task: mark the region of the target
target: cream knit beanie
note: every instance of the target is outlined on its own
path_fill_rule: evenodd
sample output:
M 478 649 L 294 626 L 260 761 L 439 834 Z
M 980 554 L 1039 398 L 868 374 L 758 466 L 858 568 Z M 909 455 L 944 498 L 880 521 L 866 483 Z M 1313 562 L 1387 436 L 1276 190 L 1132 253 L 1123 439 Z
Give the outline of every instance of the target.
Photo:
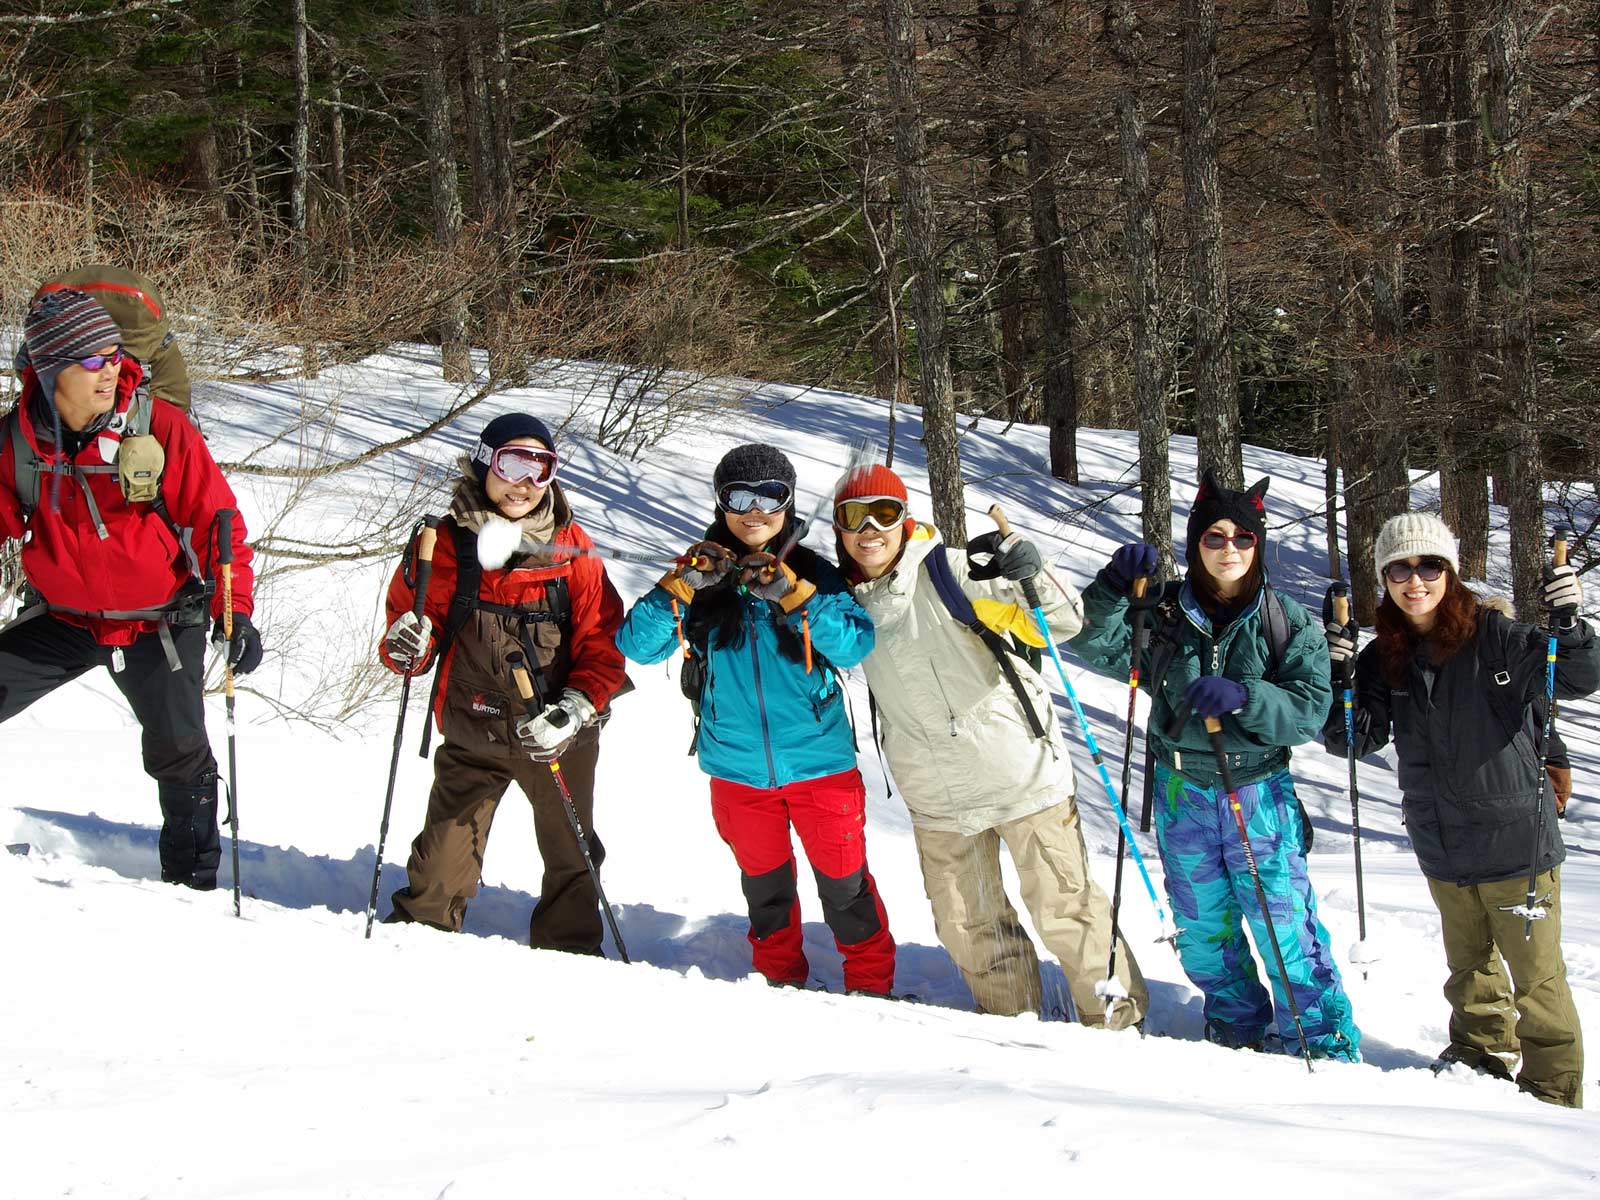
M 1375 567 L 1381 583 L 1384 568 L 1390 563 L 1415 556 L 1429 556 L 1444 560 L 1455 574 L 1459 574 L 1457 539 L 1442 519 L 1432 513 L 1412 512 L 1391 517 L 1382 527 L 1375 542 Z

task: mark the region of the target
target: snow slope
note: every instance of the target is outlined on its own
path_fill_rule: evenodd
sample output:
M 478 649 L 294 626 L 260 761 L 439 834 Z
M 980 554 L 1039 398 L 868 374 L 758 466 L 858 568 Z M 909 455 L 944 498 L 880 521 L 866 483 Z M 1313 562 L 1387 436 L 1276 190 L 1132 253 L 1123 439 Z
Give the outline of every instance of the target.
M 270 655 L 238 702 L 243 922 L 224 889 L 203 897 L 156 883 L 154 787 L 138 772 L 138 730 L 104 675 L 85 676 L 0 729 L 7 770 L 0 836 L 34 850 L 0 857 L 7 984 L 0 997 L 0 1197 L 499 1197 L 568 1186 L 599 1197 L 809 1196 L 839 1189 L 956 1196 L 994 1188 L 1135 1189 L 1134 1194 L 1223 1195 L 1258 1186 L 1305 1195 L 1595 1195 L 1600 1171 L 1593 1116 L 1551 1109 L 1477 1076 L 1435 1078 L 1425 1067 L 1446 1040 L 1438 923 L 1401 828 L 1392 772 L 1377 760 L 1361 767 L 1369 944 L 1383 954 L 1367 971 L 1344 965 L 1368 1061 L 1359 1067 L 1225 1051 L 1200 1042 L 1200 1008 L 1131 873 L 1122 918 L 1153 990 L 1152 1037 L 1092 1032 L 1068 1023 L 1059 968 L 1046 963 L 1047 1020 L 981 1017 L 933 932 L 904 808 L 885 796 L 859 678 L 852 681 L 870 797 L 869 853 L 901 950 L 897 988 L 921 1004 L 770 990 L 751 976 L 736 867 L 714 832 L 672 667 L 631 668 L 639 690 L 618 704 L 601 759 L 597 823 L 608 848 L 606 880 L 634 966 L 532 952 L 520 945 L 540 878 L 528 807 L 514 797 L 502 808 L 464 937 L 382 924 L 361 940 L 399 687 L 367 669 L 392 556 L 278 574 L 264 586 L 259 611 Z M 884 437 L 884 407 L 859 397 L 777 386 L 754 387 L 742 408 L 706 416 L 635 463 L 591 446 L 593 372 L 564 367 L 533 387 L 486 403 L 430 441 L 306 485 L 235 474 L 249 527 L 318 548 L 399 540 L 375 526 L 404 505 L 441 497 L 455 457 L 494 413 L 524 407 L 568 428 L 564 472 L 580 520 L 603 548 L 671 555 L 708 520 L 711 466 L 739 440 L 773 440 L 797 462 L 803 512 L 832 484 L 851 436 Z M 210 390 L 199 409 L 219 459 L 306 465 L 386 442 L 433 419 L 453 397 L 417 348 L 291 386 Z M 1132 434 L 1082 430 L 1083 487 L 1049 479 L 1044 431 L 984 425 L 963 439 L 972 529 L 994 500 L 1080 585 L 1138 525 Z M 1582 1018 L 1600 1030 L 1600 719 L 1588 702 L 1562 709 L 1578 775 L 1564 876 L 1567 958 Z M 1278 587 L 1309 602 L 1322 595 L 1321 464 L 1250 449 L 1246 470 L 1272 474 L 1270 567 Z M 1324 918 L 1341 953 L 1357 939 L 1345 764 L 1310 746 L 1294 762 L 1319 833 L 1311 860 Z M 414 752 L 426 687 L 409 713 L 383 876 L 381 915 L 422 818 L 431 770 Z M 1093 869 L 1109 889 L 1117 829 L 1075 727 L 1070 733 Z M 1125 690 L 1067 659 L 1107 761 L 1120 764 Z M 838 955 L 803 887 L 814 987 L 841 991 Z M 896 463 L 927 515 L 916 412 L 902 412 Z M 1179 508 L 1195 487 L 1193 440 L 1172 440 Z M 651 586 L 653 568 L 616 563 L 611 574 L 627 600 Z M 222 757 L 221 699 L 211 729 Z

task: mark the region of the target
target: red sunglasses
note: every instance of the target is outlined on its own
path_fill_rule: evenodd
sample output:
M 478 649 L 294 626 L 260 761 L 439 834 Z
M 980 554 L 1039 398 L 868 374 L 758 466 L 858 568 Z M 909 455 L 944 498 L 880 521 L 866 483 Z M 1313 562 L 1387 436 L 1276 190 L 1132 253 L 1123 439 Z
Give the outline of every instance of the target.
M 1242 551 L 1251 549 L 1257 544 L 1257 537 L 1253 532 L 1240 530 L 1231 536 L 1215 531 L 1208 531 L 1201 536 L 1200 542 L 1206 549 L 1221 550 L 1231 542 L 1236 548 Z

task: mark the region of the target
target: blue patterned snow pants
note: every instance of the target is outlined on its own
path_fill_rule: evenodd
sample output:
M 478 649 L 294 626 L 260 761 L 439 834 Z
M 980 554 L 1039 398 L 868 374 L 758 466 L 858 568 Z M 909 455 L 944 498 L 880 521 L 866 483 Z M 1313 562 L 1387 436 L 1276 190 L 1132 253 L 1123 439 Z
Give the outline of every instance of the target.
M 1279 975 L 1226 792 L 1219 788 L 1202 788 L 1157 762 L 1154 782 L 1156 829 L 1168 896 L 1181 932 L 1176 942 L 1182 965 L 1191 982 L 1202 991 L 1209 1037 L 1232 1046 L 1260 1042 L 1272 1017 L 1276 997 L 1279 1033 L 1289 1053 L 1301 1052 L 1282 980 Z M 1286 769 L 1240 789 L 1239 801 L 1307 1039 L 1314 1056 L 1356 1059 L 1360 1039 L 1309 881 L 1293 780 Z M 1274 998 L 1262 988 L 1240 918 L 1247 918 L 1272 982 Z

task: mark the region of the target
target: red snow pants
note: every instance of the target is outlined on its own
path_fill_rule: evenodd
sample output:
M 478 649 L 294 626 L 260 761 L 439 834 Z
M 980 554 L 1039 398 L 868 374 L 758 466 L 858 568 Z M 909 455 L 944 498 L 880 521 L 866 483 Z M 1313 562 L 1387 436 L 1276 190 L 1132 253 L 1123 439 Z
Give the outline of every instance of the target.
M 884 908 L 867 867 L 864 842 L 865 790 L 859 771 L 852 770 L 771 789 L 754 788 L 713 777 L 711 784 L 712 813 L 718 833 L 732 851 L 739 866 L 750 919 L 749 939 L 755 968 L 774 984 L 804 985 L 810 972 L 804 950 L 790 826 L 798 835 L 814 875 L 824 917 L 842 957 L 845 989 L 887 995 L 894 981 L 895 948 Z

